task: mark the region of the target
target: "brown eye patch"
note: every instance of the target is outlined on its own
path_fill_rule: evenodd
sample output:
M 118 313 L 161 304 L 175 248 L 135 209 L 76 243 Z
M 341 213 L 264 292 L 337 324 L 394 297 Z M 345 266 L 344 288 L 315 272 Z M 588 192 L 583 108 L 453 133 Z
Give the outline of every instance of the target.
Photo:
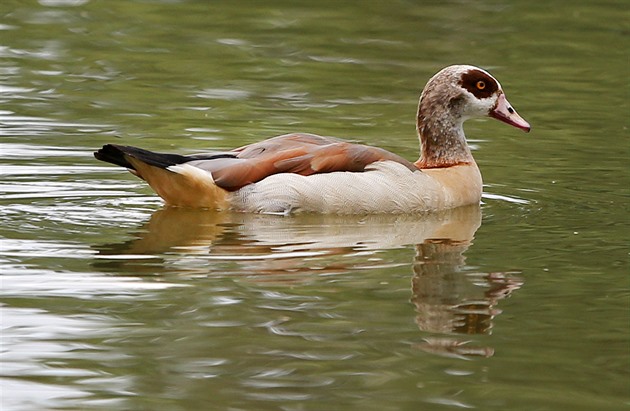
M 494 79 L 487 74 L 479 70 L 472 69 L 462 75 L 460 82 L 460 85 L 479 99 L 487 98 L 489 97 L 498 90 L 498 84 Z

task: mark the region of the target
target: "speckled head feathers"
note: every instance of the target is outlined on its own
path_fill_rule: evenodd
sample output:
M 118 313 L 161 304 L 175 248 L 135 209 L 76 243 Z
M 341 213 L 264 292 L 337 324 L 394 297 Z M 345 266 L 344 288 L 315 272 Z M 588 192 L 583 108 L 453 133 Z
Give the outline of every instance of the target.
M 469 118 L 490 116 L 525 131 L 529 131 L 530 125 L 519 116 L 506 99 L 500 83 L 486 71 L 478 67 L 467 65 L 452 65 L 441 70 L 428 81 L 420 98 L 417 117 L 417 128 L 422 144 L 421 167 L 440 167 L 460 161 L 472 161 L 472 156 L 466 144 L 462 124 Z

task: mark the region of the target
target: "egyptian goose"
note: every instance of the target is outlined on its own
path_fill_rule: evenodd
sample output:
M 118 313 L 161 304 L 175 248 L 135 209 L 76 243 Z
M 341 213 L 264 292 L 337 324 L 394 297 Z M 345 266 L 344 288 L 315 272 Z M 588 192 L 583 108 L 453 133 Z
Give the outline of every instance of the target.
M 473 66 L 453 65 L 441 70 L 429 80 L 420 97 L 417 115 L 417 130 L 421 145 L 421 157 L 414 163 L 384 149 L 346 142 L 334 138 L 302 133 L 282 135 L 225 152 L 212 152 L 193 155 L 161 154 L 134 147 L 109 144 L 93 154 L 97 159 L 127 168 L 132 173 L 147 182 L 169 206 L 195 207 L 264 213 L 314 212 L 347 214 L 370 213 L 411 213 L 448 209 L 479 202 L 482 194 L 482 177 L 465 139 L 463 124 L 468 118 L 489 116 L 528 132 L 531 126 L 510 106 L 498 81 L 486 71 Z

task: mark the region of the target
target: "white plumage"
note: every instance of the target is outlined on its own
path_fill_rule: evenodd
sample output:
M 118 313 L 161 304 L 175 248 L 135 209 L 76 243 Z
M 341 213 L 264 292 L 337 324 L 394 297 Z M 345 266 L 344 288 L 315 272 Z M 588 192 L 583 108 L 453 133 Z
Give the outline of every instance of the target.
M 370 164 L 363 173 L 337 172 L 304 176 L 286 173 L 273 175 L 255 184 L 251 184 L 233 193 L 230 202 L 232 208 L 239 211 L 268 213 L 317 212 L 343 214 L 378 213 L 403 213 L 432 211 L 460 206 L 461 191 L 446 185 L 438 172 L 412 171 L 400 164 L 392 161 L 382 161 Z M 471 198 L 466 199 L 467 204 L 479 202 L 480 198 L 481 177 L 476 166 L 472 167 L 460 166 L 460 173 L 470 177 L 462 180 L 467 182 Z M 420 185 L 423 189 L 417 190 Z

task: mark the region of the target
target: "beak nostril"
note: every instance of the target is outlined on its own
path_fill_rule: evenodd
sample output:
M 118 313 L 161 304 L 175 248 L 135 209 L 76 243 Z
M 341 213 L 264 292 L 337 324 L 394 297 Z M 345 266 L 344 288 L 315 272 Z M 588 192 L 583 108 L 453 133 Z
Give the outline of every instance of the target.
M 508 109 L 507 109 L 510 114 L 513 114 L 514 113 L 514 109 L 512 107 L 508 107 Z

